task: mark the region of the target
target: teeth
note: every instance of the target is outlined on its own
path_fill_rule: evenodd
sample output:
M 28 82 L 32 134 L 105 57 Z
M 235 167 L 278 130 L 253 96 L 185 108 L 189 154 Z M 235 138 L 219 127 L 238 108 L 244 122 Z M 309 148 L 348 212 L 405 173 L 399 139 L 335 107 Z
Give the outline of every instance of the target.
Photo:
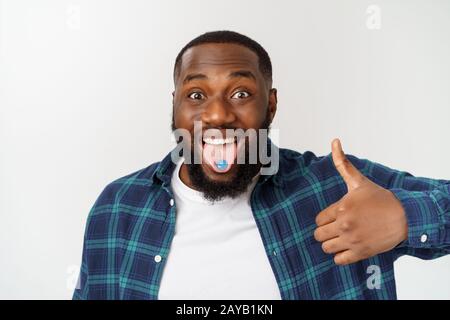
M 234 137 L 230 137 L 232 138 L 221 139 L 211 138 L 204 138 L 203 141 L 208 144 L 219 145 L 223 144 L 234 143 L 235 140 Z

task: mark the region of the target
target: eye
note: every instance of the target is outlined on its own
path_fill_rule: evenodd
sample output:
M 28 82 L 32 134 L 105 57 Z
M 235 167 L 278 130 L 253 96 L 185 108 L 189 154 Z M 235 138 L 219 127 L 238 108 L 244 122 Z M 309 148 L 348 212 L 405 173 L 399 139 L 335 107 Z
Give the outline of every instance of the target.
M 201 92 L 195 91 L 197 92 L 193 92 L 188 95 L 189 98 L 195 100 L 200 100 L 204 98 L 204 96 Z
M 252 95 L 249 92 L 245 91 L 239 91 L 235 93 L 234 93 L 231 98 L 244 99 L 249 97 Z

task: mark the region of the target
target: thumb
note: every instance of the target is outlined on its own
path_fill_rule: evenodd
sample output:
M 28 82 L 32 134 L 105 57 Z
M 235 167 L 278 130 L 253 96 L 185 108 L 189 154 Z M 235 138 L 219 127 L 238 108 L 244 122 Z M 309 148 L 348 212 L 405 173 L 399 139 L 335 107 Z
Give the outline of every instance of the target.
M 353 165 L 347 158 L 344 153 L 339 139 L 334 139 L 332 142 L 332 156 L 333 162 L 337 170 L 344 180 L 348 188 L 348 191 L 358 188 L 362 183 L 365 179 L 364 175 L 356 168 Z

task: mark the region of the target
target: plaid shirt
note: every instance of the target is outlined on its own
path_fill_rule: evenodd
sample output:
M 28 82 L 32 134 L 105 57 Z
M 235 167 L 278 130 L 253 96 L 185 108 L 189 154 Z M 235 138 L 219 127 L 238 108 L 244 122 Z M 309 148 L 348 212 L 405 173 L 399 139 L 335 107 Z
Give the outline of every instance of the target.
M 447 254 L 450 249 L 450 181 L 414 177 L 409 173 L 394 170 L 374 162 L 349 156 L 349 160 L 369 179 L 392 192 L 402 203 L 408 219 L 408 239 L 392 250 L 353 264 L 342 266 L 334 264 L 333 255 L 325 254 L 321 248 L 321 244 L 314 239 L 313 233 L 316 228 L 315 217 L 322 210 L 343 197 L 348 189 L 335 168 L 330 154 L 320 157 L 309 151 L 302 154 L 289 149 L 279 149 L 279 171 L 273 175 L 261 176 L 251 195 L 251 208 L 280 291 L 282 299 L 396 299 L 396 291 L 393 266 L 395 260 L 400 256 L 406 254 L 425 259 L 433 259 Z M 162 161 L 112 182 L 103 190 L 90 212 L 85 233 L 80 278 L 72 299 L 157 299 L 162 274 L 175 232 L 176 209 L 170 184 L 174 166 L 169 153 Z M 379 271 L 379 286 L 368 286 L 374 267 Z

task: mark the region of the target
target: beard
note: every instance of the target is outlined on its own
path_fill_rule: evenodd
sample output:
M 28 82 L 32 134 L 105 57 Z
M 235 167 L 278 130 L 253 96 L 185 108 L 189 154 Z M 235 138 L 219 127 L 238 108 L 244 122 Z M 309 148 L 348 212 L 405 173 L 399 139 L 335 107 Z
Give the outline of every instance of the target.
M 191 183 L 196 190 L 202 193 L 205 199 L 212 203 L 216 202 L 228 197 L 233 199 L 246 192 L 253 179 L 259 172 L 262 166 L 262 165 L 258 157 L 256 163 L 250 163 L 250 149 L 248 145 L 248 139 L 245 140 L 245 162 L 241 164 L 236 163 L 236 169 L 234 172 L 232 177 L 226 181 L 216 181 L 209 178 L 205 173 L 201 164 L 190 163 L 192 164 L 185 163 Z M 270 115 L 268 111 L 266 117 L 264 120 L 259 129 L 266 129 L 268 134 L 270 127 Z M 191 139 L 191 148 L 190 146 L 191 159 L 194 159 L 194 153 L 195 151 L 193 139 Z M 257 154 L 259 154 L 259 148 L 260 144 L 258 135 L 256 138 Z M 174 123 L 174 118 L 172 115 L 172 131 L 176 130 Z M 227 129 L 239 129 L 237 128 L 224 128 Z

